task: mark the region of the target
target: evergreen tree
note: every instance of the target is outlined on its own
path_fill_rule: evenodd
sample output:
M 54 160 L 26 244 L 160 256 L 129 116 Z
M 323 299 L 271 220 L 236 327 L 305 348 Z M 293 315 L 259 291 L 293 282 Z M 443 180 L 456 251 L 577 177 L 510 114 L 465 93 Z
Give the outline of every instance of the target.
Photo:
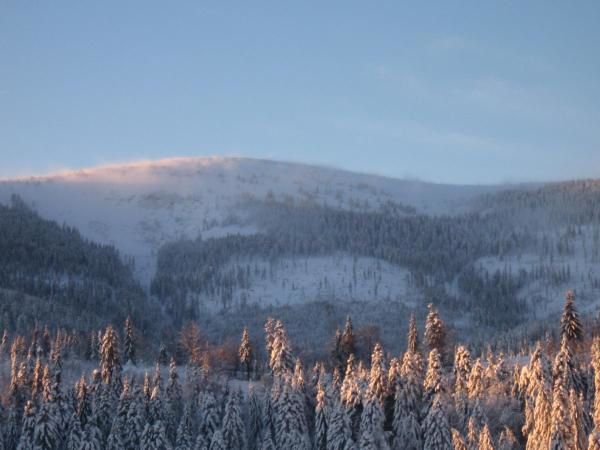
M 186 407 L 178 427 L 177 430 L 175 450 L 192 450 L 194 443 L 192 437 L 192 426 L 190 412 L 189 408 Z
M 200 418 L 200 433 L 204 435 L 209 443 L 212 439 L 213 434 L 220 426 L 220 413 L 214 396 L 210 391 L 206 391 L 201 394 L 199 410 L 201 415 Z
M 576 448 L 575 436 L 573 434 L 573 424 L 568 404 L 569 398 L 565 385 L 566 379 L 564 372 L 561 377 L 559 375 L 554 384 L 551 417 L 550 440 L 549 450 L 570 450 Z
M 382 450 L 390 448 L 388 447 L 384 431 L 384 415 L 381 403 L 377 397 L 377 395 L 369 390 L 365 402 L 364 409 L 362 413 L 360 427 L 360 433 L 359 448 L 362 450 Z
M 227 449 L 236 450 L 241 450 L 245 449 L 245 431 L 240 409 L 239 400 L 239 395 L 235 392 L 230 392 L 225 408 L 222 426 L 222 437 Z
M 292 371 L 293 367 L 293 360 L 291 346 L 287 334 L 283 325 L 280 321 L 276 321 L 273 332 L 272 349 L 270 355 L 269 364 L 275 376 L 281 376 Z
M 262 432 L 262 412 L 261 401 L 252 385 L 249 389 L 248 435 L 247 441 L 249 450 L 257 450 L 258 446 L 260 443 Z
M 500 434 L 498 441 L 498 450 L 516 450 L 519 448 L 519 444 L 514 434 L 510 428 L 505 427 Z
M 32 401 L 28 401 L 25 406 L 22 419 L 22 425 L 21 432 L 18 444 L 17 450 L 32 450 L 34 445 L 34 434 L 36 423 L 36 410 L 34 405 Z M 6 449 L 11 448 L 5 445 Z M 2 434 L 0 431 L 0 435 Z
M 437 310 L 432 304 L 428 304 L 428 309 L 429 311 L 426 319 L 425 328 L 425 337 L 427 345 L 430 350 L 436 349 L 440 354 L 444 353 L 446 342 L 446 327 Z
M 417 328 L 416 321 L 414 314 L 411 314 L 409 324 L 409 328 L 407 338 L 407 351 L 413 353 L 417 353 L 419 345 L 418 336 L 418 332 Z
M 385 359 L 381 345 L 376 342 L 371 358 L 371 369 L 369 379 L 369 392 L 383 405 L 385 397 L 387 393 L 386 367 L 385 363 Z
M 423 416 L 426 416 L 435 396 L 439 394 L 443 391 L 442 376 L 442 364 L 441 355 L 437 349 L 438 348 L 433 348 L 429 353 L 427 370 L 423 386 Z
M 59 427 L 56 420 L 56 414 L 55 409 L 51 403 L 43 403 L 37 413 L 33 439 L 34 443 L 33 450 L 53 450 L 57 449 L 60 442 L 60 434 Z
M 579 319 L 577 311 L 574 304 L 574 296 L 573 291 L 569 290 L 567 293 L 564 307 L 560 322 L 561 334 L 562 339 L 565 339 L 569 345 L 570 344 L 583 341 L 583 331 L 581 323 Z
M 327 450 L 346 450 L 355 447 L 352 437 L 350 419 L 344 407 L 340 403 L 336 401 L 331 409 L 329 416 L 329 420 L 327 428 Z
M 494 450 L 494 446 L 493 442 L 488 425 L 486 423 L 483 427 L 479 440 L 478 450 Z
M 148 423 L 145 427 L 140 439 L 140 450 L 171 450 L 171 446 L 166 436 L 166 432 L 163 424 L 160 420 L 152 424 Z
M 240 345 L 238 353 L 241 366 L 245 369 L 248 381 L 250 379 L 251 373 L 253 353 L 252 347 L 250 342 L 249 335 L 247 327 L 244 327 L 243 331 Z
M 222 432 L 220 430 L 216 430 L 212 437 L 210 445 L 209 450 L 229 450 L 224 441 Z
M 125 352 L 125 359 L 127 364 L 136 365 L 136 350 L 135 339 L 134 335 L 133 324 L 130 317 L 128 316 L 125 323 L 125 336 L 124 340 Z
M 116 389 L 120 387 L 120 381 L 121 367 L 119 353 L 118 338 L 113 328 L 109 324 L 102 338 L 101 350 L 100 355 L 100 360 L 102 380 L 105 384 L 112 386 Z
M 314 446 L 315 450 L 327 450 L 327 415 L 325 409 L 325 389 L 320 381 L 317 386 L 315 414 L 315 427 L 314 425 L 315 433 Z
M 459 431 L 453 428 L 451 430 L 452 442 L 452 446 L 453 450 L 468 450 L 467 446 L 464 440 L 464 439 Z
M 430 409 L 423 422 L 424 450 L 452 450 L 452 438 L 447 416 L 442 405 L 440 394 L 436 394 L 434 398 Z
M 350 356 L 356 353 L 355 335 L 354 337 L 353 324 L 350 315 L 348 315 L 346 321 L 342 334 L 341 339 L 341 355 L 345 364 Z

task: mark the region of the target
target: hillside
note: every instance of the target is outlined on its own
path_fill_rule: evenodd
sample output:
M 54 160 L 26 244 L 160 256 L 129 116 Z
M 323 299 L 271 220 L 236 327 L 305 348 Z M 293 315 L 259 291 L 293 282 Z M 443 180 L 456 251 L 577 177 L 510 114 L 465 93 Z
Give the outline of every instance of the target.
M 470 201 L 477 195 L 497 191 L 501 186 L 454 186 L 388 178 L 308 165 L 241 158 L 184 158 L 102 167 L 54 175 L 0 181 L 0 203 L 7 203 L 12 194 L 17 194 L 44 217 L 75 227 L 88 239 L 115 246 L 124 254 L 135 258 L 137 276 L 147 285 L 154 273 L 157 252 L 161 245 L 183 237 L 195 239 L 200 233 L 204 237 L 218 237 L 233 233 L 250 234 L 257 231 L 257 225 L 244 214 L 243 206 L 250 200 L 307 203 L 354 211 L 379 211 L 383 209 L 396 211 L 400 214 L 454 214 L 466 210 Z
M 582 310 L 593 315 L 600 304 L 600 182 L 592 180 L 519 186 L 454 186 L 393 179 L 305 165 L 239 158 L 188 158 L 98 168 L 50 176 L 0 181 L 0 200 L 5 203 L 15 193 L 43 217 L 77 228 L 83 237 L 107 245 L 124 256 L 127 263 L 117 270 L 128 274 L 131 267 L 149 302 L 160 302 L 168 319 L 178 326 L 191 319 L 197 320 L 209 337 L 220 340 L 232 336 L 246 323 L 256 332 L 269 314 L 285 317 L 293 337 L 307 348 L 317 348 L 347 314 L 352 314 L 358 326 L 378 325 L 385 344 L 402 345 L 393 326 L 405 323 L 410 311 L 422 318 L 430 301 L 438 305 L 460 336 L 471 339 L 512 330 L 526 334 L 557 314 L 566 290 L 573 287 Z M 304 321 L 314 322 L 313 333 L 305 333 Z
M 78 330 L 85 330 L 111 323 L 122 323 L 129 314 L 135 314 L 140 317 L 140 330 L 157 329 L 155 320 L 160 310 L 148 300 L 140 284 L 133 278 L 131 270 L 122 260 L 114 247 L 95 243 L 84 239 L 76 229 L 43 219 L 27 207 L 19 197 L 13 197 L 10 206 L 0 205 L 0 304 L 0 329 L 21 330 L 33 329 L 36 323 L 67 327 Z

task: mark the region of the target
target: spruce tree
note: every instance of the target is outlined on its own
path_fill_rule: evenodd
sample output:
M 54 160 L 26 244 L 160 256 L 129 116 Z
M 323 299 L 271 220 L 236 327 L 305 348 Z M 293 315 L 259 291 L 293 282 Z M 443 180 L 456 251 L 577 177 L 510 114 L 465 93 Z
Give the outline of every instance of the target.
M 419 345 L 418 338 L 418 332 L 417 328 L 416 321 L 414 314 L 411 314 L 409 324 L 409 328 L 407 338 L 407 351 L 417 354 Z
M 387 388 L 386 365 L 382 347 L 379 343 L 376 343 L 373 350 L 371 358 L 371 367 L 369 379 L 369 389 L 370 395 L 374 396 L 380 403 L 383 407 L 384 400 L 387 393 Z
M 252 347 L 250 342 L 249 335 L 247 327 L 244 327 L 243 331 L 240 345 L 238 353 L 241 366 L 244 368 L 248 380 L 250 379 L 251 373 L 253 353 Z
M 488 426 L 487 423 L 483 426 L 479 439 L 478 450 L 494 450 L 494 446 L 491 434 Z
M 118 338 L 113 328 L 109 324 L 102 338 L 101 350 L 100 355 L 100 360 L 102 380 L 106 385 L 109 385 L 116 389 L 120 386 L 121 365 L 120 360 L 119 353 Z
M 434 398 L 431 406 L 424 420 L 422 428 L 423 430 L 424 443 L 423 450 L 452 450 L 452 438 L 447 416 L 444 410 L 440 394 L 436 394 Z
M 327 450 L 327 415 L 325 409 L 325 389 L 322 383 L 320 381 L 317 386 L 315 413 L 315 418 L 314 431 L 315 435 L 314 442 L 314 450 Z
M 583 341 L 583 331 L 581 323 L 579 319 L 577 311 L 574 304 L 574 295 L 573 291 L 569 290 L 566 295 L 566 298 L 560 322 L 561 334 L 562 339 L 565 339 L 569 345 Z
M 443 355 L 446 343 L 446 328 L 445 324 L 440 317 L 436 308 L 431 303 L 427 306 L 429 311 L 426 319 L 425 328 L 425 338 L 427 345 L 430 350 L 436 349 L 439 353 Z
M 467 446 L 464 439 L 461 434 L 457 429 L 453 428 L 451 430 L 452 442 L 452 446 L 453 450 L 468 450 Z
M 35 450 L 54 450 L 58 448 L 61 436 L 57 422 L 56 412 L 51 403 L 42 403 L 36 417 L 36 421 L 33 438 Z
M 237 393 L 232 391 L 229 395 L 225 408 L 222 426 L 222 436 L 227 449 L 234 450 L 241 450 L 245 449 L 245 430 L 240 409 L 239 401 L 239 397 Z
M 343 359 L 344 365 L 350 356 L 356 354 L 356 348 L 355 339 L 352 320 L 348 314 L 341 338 L 341 352 Z
M 127 364 L 136 365 L 136 350 L 135 339 L 134 335 L 133 324 L 130 317 L 128 316 L 125 323 L 125 335 L 124 339 L 125 353 L 125 359 Z

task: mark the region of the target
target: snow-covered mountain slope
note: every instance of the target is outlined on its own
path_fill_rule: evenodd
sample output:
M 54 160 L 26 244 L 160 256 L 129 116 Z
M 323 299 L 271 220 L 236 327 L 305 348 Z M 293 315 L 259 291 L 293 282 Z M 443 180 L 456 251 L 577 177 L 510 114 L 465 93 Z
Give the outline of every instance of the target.
M 352 210 L 371 211 L 392 205 L 404 213 L 452 214 L 466 210 L 471 200 L 480 194 L 495 192 L 504 186 L 454 186 L 388 178 L 308 165 L 242 158 L 209 157 L 205 158 L 182 158 L 108 166 L 38 177 L 0 180 L 0 202 L 7 203 L 12 194 L 17 194 L 44 217 L 76 227 L 86 237 L 102 243 L 114 244 L 124 255 L 135 257 L 136 272 L 144 283 L 148 283 L 154 272 L 157 249 L 163 244 L 184 237 L 216 237 L 234 233 L 248 234 L 257 231 L 256 226 L 244 217 L 241 206 L 250 199 L 263 200 L 269 198 L 282 201 L 307 201 Z

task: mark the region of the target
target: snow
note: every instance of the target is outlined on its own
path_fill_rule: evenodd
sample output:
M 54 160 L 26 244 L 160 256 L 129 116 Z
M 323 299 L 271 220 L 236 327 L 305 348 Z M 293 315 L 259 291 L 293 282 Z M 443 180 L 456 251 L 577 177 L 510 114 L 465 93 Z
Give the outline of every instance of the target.
M 38 177 L 0 180 L 0 202 L 7 203 L 12 194 L 18 194 L 44 217 L 75 227 L 87 238 L 116 246 L 123 254 L 135 258 L 137 276 L 147 286 L 155 270 L 157 249 L 163 244 L 183 237 L 195 238 L 200 233 L 205 237 L 217 237 L 232 233 L 250 234 L 258 230 L 244 215 L 241 206 L 250 198 L 261 200 L 272 194 L 276 200 L 308 201 L 345 209 L 376 210 L 391 202 L 412 206 L 419 212 L 435 214 L 450 214 L 465 210 L 473 197 L 482 193 L 496 191 L 504 186 L 452 186 L 353 173 L 335 169 L 298 164 L 243 158 L 208 157 L 204 158 L 179 158 L 108 166 Z
M 366 257 L 354 257 L 341 253 L 335 255 L 312 257 L 282 258 L 274 262 L 256 258 L 238 259 L 221 269 L 226 272 L 234 265 L 250 268 L 251 275 L 249 288 L 234 291 L 233 307 L 242 305 L 277 306 L 301 304 L 308 301 L 331 300 L 338 302 L 352 302 L 356 301 L 385 302 L 395 301 L 403 303 L 409 307 L 415 307 L 414 301 L 420 294 L 408 286 L 407 279 L 410 271 L 374 258 Z M 206 309 L 213 311 L 220 310 L 222 306 L 218 295 L 213 298 L 203 295 L 196 297 Z
M 543 278 L 529 282 L 519 292 L 519 297 L 526 300 L 537 318 L 545 318 L 561 311 L 564 304 L 566 290 L 574 289 L 578 309 L 583 313 L 596 311 L 600 306 L 600 287 L 594 287 L 592 282 L 594 278 L 600 281 L 600 260 L 594 259 L 591 250 L 592 237 L 594 230 L 589 227 L 581 227 L 581 235 L 576 236 L 572 241 L 573 253 L 561 255 L 555 252 L 552 258 L 531 252 L 506 256 L 501 259 L 496 257 L 487 257 L 481 258 L 476 262 L 476 266 L 491 273 L 505 270 L 516 275 L 521 269 L 530 272 L 541 266 L 559 271 L 568 269 L 571 275 L 570 280 L 566 282 L 555 283 L 550 280 Z

